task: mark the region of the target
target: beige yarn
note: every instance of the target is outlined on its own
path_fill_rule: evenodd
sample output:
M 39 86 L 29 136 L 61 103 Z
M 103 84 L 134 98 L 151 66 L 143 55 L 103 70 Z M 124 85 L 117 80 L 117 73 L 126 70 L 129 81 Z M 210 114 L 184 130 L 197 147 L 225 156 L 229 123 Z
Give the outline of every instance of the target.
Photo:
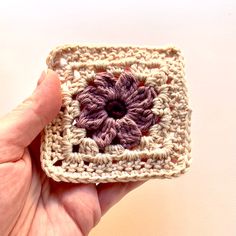
M 122 47 L 67 45 L 59 47 L 52 51 L 47 59 L 48 67 L 58 73 L 60 77 L 63 100 L 62 108 L 58 115 L 45 129 L 41 147 L 41 164 L 45 173 L 56 181 L 61 181 L 77 183 L 122 182 L 144 180 L 151 178 L 168 178 L 178 176 L 188 170 L 191 161 L 190 152 L 190 124 L 191 110 L 188 103 L 187 89 L 185 83 L 183 58 L 179 50 L 173 47 L 159 48 L 129 47 Z M 146 85 L 154 86 L 158 94 L 154 101 L 152 111 L 161 118 L 159 123 L 152 126 L 148 136 L 143 136 L 138 147 L 131 150 L 125 149 L 120 145 L 110 145 L 106 147 L 104 153 L 100 153 L 97 144 L 93 139 L 86 137 L 86 129 L 74 127 L 74 118 L 80 114 L 79 102 L 73 98 L 77 93 L 82 91 L 98 72 L 104 70 L 118 76 L 129 65 L 132 74 Z M 75 151 L 79 146 L 79 152 Z

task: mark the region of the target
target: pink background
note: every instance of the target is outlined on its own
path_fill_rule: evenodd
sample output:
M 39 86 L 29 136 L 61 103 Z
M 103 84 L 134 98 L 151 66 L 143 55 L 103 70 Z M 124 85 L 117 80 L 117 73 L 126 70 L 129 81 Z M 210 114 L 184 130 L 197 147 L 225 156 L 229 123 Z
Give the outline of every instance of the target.
M 127 44 L 161 46 L 172 44 L 176 45 L 182 49 L 186 60 L 186 73 L 193 111 L 192 122 L 192 155 L 194 159 L 190 172 L 179 178 L 171 180 L 152 180 L 130 194 L 104 216 L 99 225 L 92 231 L 91 235 L 116 235 L 129 236 L 155 235 L 165 236 L 179 235 L 183 236 L 236 235 L 236 170 L 236 146 L 235 142 L 236 102 L 236 1 L 218 0 L 190 1 L 184 0 L 174 1 L 133 1 L 129 0 L 109 1 L 0 1 L 0 116 L 10 110 L 22 100 L 31 93 L 41 72 L 45 67 L 45 59 L 51 49 L 58 45 L 69 43 Z

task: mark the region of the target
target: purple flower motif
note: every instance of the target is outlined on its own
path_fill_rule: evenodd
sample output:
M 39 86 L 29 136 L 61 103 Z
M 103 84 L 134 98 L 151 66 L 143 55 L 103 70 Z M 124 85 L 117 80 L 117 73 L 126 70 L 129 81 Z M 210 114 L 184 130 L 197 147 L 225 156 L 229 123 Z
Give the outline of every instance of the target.
M 87 86 L 84 91 L 78 94 L 76 99 L 80 102 L 81 110 L 80 116 L 76 118 L 77 127 L 85 128 L 87 132 L 87 136 L 89 136 L 95 140 L 97 144 L 101 149 L 110 144 L 120 144 L 125 148 L 132 148 L 139 144 L 141 136 L 148 131 L 151 126 L 155 124 L 156 116 L 151 110 L 153 106 L 153 99 L 157 96 L 153 87 L 144 86 L 138 82 L 130 72 L 123 72 L 117 80 L 112 74 L 103 72 L 96 75 L 93 83 Z

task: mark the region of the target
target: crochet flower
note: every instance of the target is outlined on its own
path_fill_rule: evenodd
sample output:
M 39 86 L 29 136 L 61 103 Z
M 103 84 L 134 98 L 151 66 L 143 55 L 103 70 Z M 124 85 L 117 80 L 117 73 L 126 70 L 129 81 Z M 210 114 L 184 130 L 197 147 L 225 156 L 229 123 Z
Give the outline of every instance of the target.
M 153 100 L 156 95 L 154 88 L 152 87 L 145 86 L 137 81 L 135 77 L 129 72 L 123 72 L 117 80 L 112 74 L 103 72 L 98 74 L 97 74 L 93 82 L 86 87 L 82 92 L 78 94 L 76 98 L 80 104 L 81 113 L 76 119 L 76 125 L 81 128 L 85 128 L 88 136 L 95 140 L 95 141 L 101 150 L 110 144 L 120 144 L 125 148 L 132 148 L 139 144 L 141 136 L 146 133 L 153 124 L 155 124 L 156 117 L 151 110 L 153 106 Z

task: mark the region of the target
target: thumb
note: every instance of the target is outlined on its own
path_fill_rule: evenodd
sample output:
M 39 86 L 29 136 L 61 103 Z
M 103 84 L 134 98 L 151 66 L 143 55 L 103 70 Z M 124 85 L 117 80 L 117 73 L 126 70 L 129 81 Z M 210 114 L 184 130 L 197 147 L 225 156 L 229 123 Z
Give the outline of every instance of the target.
M 42 74 L 36 89 L 30 97 L 26 99 L 23 103 L 16 107 L 15 109 L 0 120 L 0 141 L 1 141 L 22 147 L 28 146 L 34 139 L 51 120 L 56 116 L 60 109 L 61 105 L 61 97 L 60 82 L 58 77 L 56 73 L 49 69 L 47 74 L 43 73 Z

